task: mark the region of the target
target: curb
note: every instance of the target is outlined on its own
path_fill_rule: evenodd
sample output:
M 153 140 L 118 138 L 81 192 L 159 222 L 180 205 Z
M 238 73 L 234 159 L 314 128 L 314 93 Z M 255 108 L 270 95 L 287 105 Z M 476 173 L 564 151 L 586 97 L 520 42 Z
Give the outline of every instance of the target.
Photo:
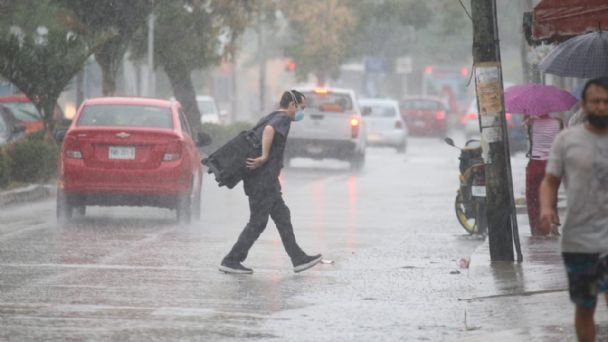
M 30 185 L 23 188 L 8 191 L 0 192 L 0 207 L 4 207 L 21 203 L 35 201 L 48 198 L 54 195 L 56 191 L 55 187 L 50 185 Z

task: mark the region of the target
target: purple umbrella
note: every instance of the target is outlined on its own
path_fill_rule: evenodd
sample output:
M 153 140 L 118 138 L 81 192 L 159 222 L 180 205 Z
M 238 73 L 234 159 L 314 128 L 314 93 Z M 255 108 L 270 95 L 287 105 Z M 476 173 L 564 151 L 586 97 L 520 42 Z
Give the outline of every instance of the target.
M 558 112 L 563 112 L 572 108 L 577 102 L 577 98 L 572 95 L 567 91 L 551 85 L 535 84 L 524 84 L 509 87 L 504 91 L 505 99 L 505 108 L 506 112 L 536 116 L 540 116 L 551 113 Z

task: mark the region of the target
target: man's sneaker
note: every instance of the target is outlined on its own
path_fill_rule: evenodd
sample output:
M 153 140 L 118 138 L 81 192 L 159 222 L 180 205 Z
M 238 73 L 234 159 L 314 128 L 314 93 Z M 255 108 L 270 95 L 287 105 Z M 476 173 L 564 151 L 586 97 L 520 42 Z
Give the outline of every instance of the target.
M 309 256 L 307 255 L 301 258 L 294 262 L 294 272 L 298 273 L 306 270 L 314 266 L 319 263 L 322 259 L 322 254 L 318 254 L 313 256 Z
M 237 262 L 231 262 L 223 261 L 219 267 L 219 271 L 226 273 L 235 274 L 252 274 L 253 270 L 242 265 L 241 263 Z

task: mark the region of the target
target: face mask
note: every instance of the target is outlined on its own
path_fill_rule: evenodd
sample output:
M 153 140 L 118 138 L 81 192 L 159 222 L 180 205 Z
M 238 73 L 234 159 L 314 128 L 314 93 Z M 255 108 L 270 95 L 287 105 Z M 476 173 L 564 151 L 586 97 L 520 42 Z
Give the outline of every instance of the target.
M 604 116 L 598 115 L 591 113 L 587 113 L 587 118 L 590 124 L 596 128 L 599 129 L 604 129 L 608 128 L 608 116 Z
M 300 109 L 295 114 L 294 120 L 292 121 L 301 121 L 304 117 L 305 115 L 304 110 Z

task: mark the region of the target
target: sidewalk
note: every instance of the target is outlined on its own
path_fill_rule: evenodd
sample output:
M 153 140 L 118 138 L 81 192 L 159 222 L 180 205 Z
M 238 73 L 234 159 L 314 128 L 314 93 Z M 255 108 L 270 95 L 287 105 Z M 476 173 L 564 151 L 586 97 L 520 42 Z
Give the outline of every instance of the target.
M 56 189 L 55 185 L 41 184 L 33 184 L 25 187 L 7 191 L 0 191 L 0 208 L 21 203 L 39 200 L 54 196 Z
M 468 297 L 464 299 L 467 303 L 467 312 L 472 332 L 467 335 L 472 337 L 461 340 L 467 342 L 484 341 L 507 342 L 526 341 L 576 341 L 574 326 L 574 306 L 569 300 L 567 276 L 562 261 L 559 237 L 531 237 L 525 214 L 518 216 L 518 222 L 526 222 L 519 225 L 521 250 L 523 255 L 523 262 L 491 262 L 488 239 L 478 248 L 472 256 L 469 264 L 468 275 L 473 285 Z M 608 310 L 602 296 L 600 296 L 596 313 L 596 322 L 599 326 L 597 341 L 608 341 Z

